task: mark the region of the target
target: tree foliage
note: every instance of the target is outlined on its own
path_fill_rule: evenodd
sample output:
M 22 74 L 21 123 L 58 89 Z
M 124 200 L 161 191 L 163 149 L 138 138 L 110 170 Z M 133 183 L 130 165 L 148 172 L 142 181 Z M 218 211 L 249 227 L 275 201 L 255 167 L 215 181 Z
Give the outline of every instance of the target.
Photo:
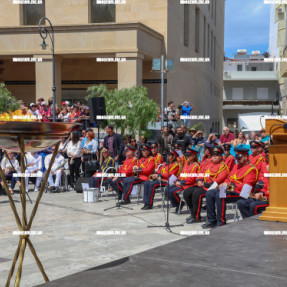
M 16 98 L 12 96 L 11 97 L 11 92 L 6 88 L 4 83 L 0 83 L 0 114 L 7 113 L 10 111 L 13 112 L 18 109 L 20 108 L 20 104 Z
M 89 87 L 87 91 L 88 93 L 86 100 L 90 98 L 97 97 L 105 97 L 106 111 L 108 115 L 115 115 L 126 116 L 126 119 L 122 120 L 107 120 L 108 124 L 110 124 L 121 130 L 122 135 L 127 131 L 132 134 L 135 134 L 136 132 L 145 133 L 149 130 L 147 130 L 148 123 L 153 123 L 156 121 L 158 113 L 158 108 L 157 103 L 148 97 L 148 93 L 147 88 L 143 87 L 139 87 L 125 88 L 120 90 L 116 89 L 112 90 L 108 90 L 104 84 L 99 85 L 94 85 Z

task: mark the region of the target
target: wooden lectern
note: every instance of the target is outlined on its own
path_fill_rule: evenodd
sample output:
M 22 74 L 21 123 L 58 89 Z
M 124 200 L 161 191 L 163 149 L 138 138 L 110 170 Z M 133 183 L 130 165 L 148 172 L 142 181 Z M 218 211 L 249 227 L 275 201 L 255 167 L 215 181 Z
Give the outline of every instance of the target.
M 287 121 L 278 119 L 274 120 L 266 120 L 266 133 L 269 134 L 270 133 L 270 129 L 272 126 L 271 133 L 273 136 L 273 145 L 270 145 L 269 150 L 269 172 L 274 173 L 287 174 L 287 129 L 283 129 L 283 124 L 287 122 Z M 287 177 L 269 177 L 270 183 L 269 189 L 270 195 L 269 202 L 270 204 L 259 218 L 261 220 L 274 221 L 287 222 Z

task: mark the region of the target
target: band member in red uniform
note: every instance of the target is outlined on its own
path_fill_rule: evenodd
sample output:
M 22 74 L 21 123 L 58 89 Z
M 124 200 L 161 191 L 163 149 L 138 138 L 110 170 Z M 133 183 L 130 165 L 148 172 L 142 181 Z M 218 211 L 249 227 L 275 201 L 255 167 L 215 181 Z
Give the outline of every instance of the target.
M 211 151 L 214 146 L 210 144 L 206 143 L 204 146 L 204 154 L 201 160 L 200 168 L 201 170 L 205 169 L 205 165 L 209 163 L 210 162 L 212 157 L 211 156 Z
M 151 149 L 150 145 L 146 144 L 143 144 L 142 149 L 143 157 L 139 160 L 138 165 L 133 166 L 133 176 L 130 177 L 123 180 L 123 199 L 120 204 L 129 204 L 130 202 L 129 196 L 132 190 L 133 186 L 141 183 L 145 181 L 149 180 L 149 176 L 154 173 L 155 167 L 155 161 L 154 157 L 151 156 Z
M 185 154 L 186 158 L 186 162 L 180 174 L 180 175 L 173 186 L 171 186 L 167 189 L 166 190 L 166 194 L 168 193 L 169 198 L 173 207 L 176 207 L 176 214 L 178 211 L 180 200 L 180 198 L 178 192 L 186 189 L 196 184 L 196 175 L 199 172 L 200 168 L 197 157 L 198 151 L 197 151 L 192 148 L 187 148 L 187 150 Z M 182 201 L 181 208 L 182 209 L 185 203 L 183 202 Z M 191 174 L 195 174 L 192 178 Z
M 249 154 L 249 159 L 250 163 L 254 165 L 257 169 L 260 174 L 262 164 L 265 160 L 263 156 L 259 151 L 260 146 L 261 148 L 261 143 L 257 141 L 251 141 L 250 144 L 250 146 L 252 154 L 250 156 Z
M 226 224 L 226 220 L 225 216 L 226 210 L 226 203 L 236 202 L 241 199 L 240 194 L 243 188 L 254 188 L 258 175 L 258 171 L 254 165 L 249 162 L 248 149 L 240 148 L 235 148 L 237 164 L 236 164 L 223 184 L 219 185 L 219 189 L 221 186 L 226 187 L 226 198 L 220 198 L 219 195 L 220 193 L 218 189 L 211 189 L 206 192 L 207 212 L 208 222 L 202 225 L 202 228 L 212 228 L 216 226 L 216 225 L 221 226 Z M 215 204 L 217 208 L 217 213 L 216 215 L 215 208 Z
M 228 144 L 226 143 L 222 145 L 224 153 L 223 160 L 226 164 L 228 167 L 230 172 L 232 170 L 235 164 L 235 160 L 234 156 L 230 154 L 231 144 Z
M 264 151 L 266 156 L 267 161 L 263 163 L 260 175 L 258 181 L 255 186 L 255 189 L 253 194 L 250 198 L 246 199 L 240 199 L 237 203 L 238 207 L 243 218 L 249 217 L 263 212 L 269 204 L 269 177 L 267 176 L 269 173 L 269 152 L 267 147 Z
M 177 177 L 179 173 L 180 167 L 177 161 L 177 159 L 178 155 L 174 149 L 170 149 L 172 150 L 167 154 L 167 162 L 163 163 L 163 164 L 155 173 L 150 176 L 150 180 L 147 180 L 144 184 L 144 206 L 141 208 L 144 210 L 152 209 L 153 207 L 153 201 L 155 193 L 155 189 L 159 187 L 161 186 L 159 185 L 166 186 L 168 183 L 169 178 L 173 175 Z
M 260 145 L 258 149 L 259 153 L 263 155 L 261 156 L 263 156 L 265 161 L 267 161 L 267 156 L 265 152 L 265 144 L 268 148 L 268 145 L 263 142 L 260 142 Z
M 182 169 L 185 164 L 186 160 L 185 156 L 182 151 L 181 146 L 180 144 L 174 144 L 173 147 L 176 152 L 177 152 L 178 156 L 177 160 L 180 166 L 180 169 Z
M 138 164 L 138 160 L 135 156 L 136 149 L 134 146 L 128 145 L 127 145 L 125 149 L 126 159 L 123 163 L 123 164 L 119 169 L 118 173 L 124 174 L 127 176 L 123 177 L 119 177 L 109 178 L 108 181 L 112 188 L 118 193 L 119 199 L 122 199 L 122 194 L 123 190 L 122 183 L 124 179 L 132 176 L 133 174 L 133 167 Z
M 153 143 L 152 145 L 151 143 L 151 149 L 152 155 L 155 159 L 155 163 L 157 169 L 159 165 L 163 163 L 163 157 L 158 151 L 158 145 L 157 143 Z
M 191 187 L 184 191 L 184 197 L 187 204 L 190 210 L 191 216 L 186 219 L 186 221 L 188 224 L 200 222 L 201 218 L 200 211 L 201 211 L 202 199 L 205 195 L 207 190 L 211 187 L 212 184 L 220 185 L 225 181 L 229 174 L 229 170 L 227 166 L 223 161 L 223 156 L 222 158 L 223 150 L 221 146 L 215 146 L 212 150 L 211 154 L 212 158 L 211 162 L 205 165 L 205 169 L 200 172 L 201 173 L 210 176 L 201 176 L 197 177 L 196 182 L 197 180 L 197 186 Z

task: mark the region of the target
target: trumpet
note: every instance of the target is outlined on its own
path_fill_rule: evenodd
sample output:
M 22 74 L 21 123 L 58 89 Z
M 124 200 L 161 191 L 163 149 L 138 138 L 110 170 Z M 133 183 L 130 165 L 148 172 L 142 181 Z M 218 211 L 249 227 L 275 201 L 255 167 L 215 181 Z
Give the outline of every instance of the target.
M 149 174 L 149 179 L 150 181 L 154 181 L 158 179 L 159 179 L 159 177 L 157 178 L 153 178 L 153 175 L 155 174 L 151 174 L 150 176 Z
M 229 192 L 233 192 L 235 188 L 236 187 L 232 184 L 228 184 L 226 188 L 226 191 Z
M 248 197 L 256 200 L 265 201 L 268 202 L 268 198 L 265 196 L 262 198 L 256 199 L 255 196 L 256 195 L 251 195 Z
M 139 172 L 138 171 L 139 167 L 137 166 L 133 166 L 133 175 L 134 177 L 138 177 L 139 176 Z

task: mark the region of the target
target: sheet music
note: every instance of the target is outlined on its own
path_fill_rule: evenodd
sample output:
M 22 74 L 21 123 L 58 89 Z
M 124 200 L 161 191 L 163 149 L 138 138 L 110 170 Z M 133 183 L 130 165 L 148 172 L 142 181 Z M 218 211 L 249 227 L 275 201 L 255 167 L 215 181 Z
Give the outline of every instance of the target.
M 226 186 L 220 186 L 219 198 L 226 198 Z
M 240 194 L 240 196 L 246 199 L 248 198 L 252 189 L 252 186 L 248 185 L 249 184 L 244 184 Z
M 180 158 L 181 157 L 183 156 L 183 152 L 180 150 L 178 150 L 176 151 Z
M 85 190 L 89 190 L 90 188 L 88 183 L 82 183 L 82 189 Z
M 177 178 L 174 174 L 172 174 L 169 179 L 169 185 L 173 185 Z
M 213 184 L 207 189 L 209 190 L 214 189 L 218 186 L 217 182 L 213 182 Z

